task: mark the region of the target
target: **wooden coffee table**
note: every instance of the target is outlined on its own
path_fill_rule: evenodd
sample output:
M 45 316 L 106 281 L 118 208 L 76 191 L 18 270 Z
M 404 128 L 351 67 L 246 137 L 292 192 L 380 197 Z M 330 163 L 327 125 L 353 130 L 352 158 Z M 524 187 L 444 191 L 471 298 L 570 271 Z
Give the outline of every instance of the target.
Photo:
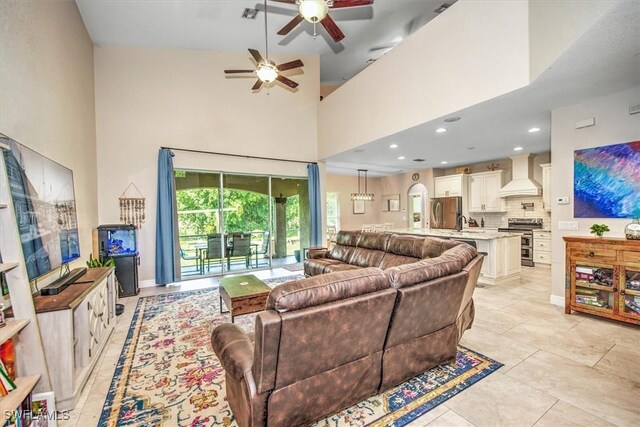
M 267 299 L 271 289 L 262 281 L 253 275 L 244 275 L 242 276 L 228 277 L 220 279 L 220 287 L 219 292 L 221 313 L 230 312 L 232 324 L 236 316 L 253 313 L 260 311 L 265 310 Z M 222 301 L 229 311 L 222 312 Z

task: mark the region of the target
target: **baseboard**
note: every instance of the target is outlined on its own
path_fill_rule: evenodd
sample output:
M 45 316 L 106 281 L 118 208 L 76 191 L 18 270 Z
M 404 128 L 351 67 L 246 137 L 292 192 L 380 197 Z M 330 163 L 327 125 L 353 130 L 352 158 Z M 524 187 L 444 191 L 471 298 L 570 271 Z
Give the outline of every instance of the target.
M 550 295 L 550 303 L 557 306 L 564 307 L 565 305 L 565 298 L 564 296 Z
M 146 288 L 153 287 L 157 286 L 156 281 L 152 279 L 150 280 L 139 281 L 138 285 L 140 289 L 141 288 Z

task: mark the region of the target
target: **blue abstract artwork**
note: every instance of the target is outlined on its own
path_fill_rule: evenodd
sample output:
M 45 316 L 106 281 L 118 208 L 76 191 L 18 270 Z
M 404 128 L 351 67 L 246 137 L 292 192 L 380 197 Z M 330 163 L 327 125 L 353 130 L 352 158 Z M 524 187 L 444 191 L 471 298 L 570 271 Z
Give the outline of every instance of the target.
M 640 141 L 630 142 L 574 151 L 574 218 L 640 218 Z

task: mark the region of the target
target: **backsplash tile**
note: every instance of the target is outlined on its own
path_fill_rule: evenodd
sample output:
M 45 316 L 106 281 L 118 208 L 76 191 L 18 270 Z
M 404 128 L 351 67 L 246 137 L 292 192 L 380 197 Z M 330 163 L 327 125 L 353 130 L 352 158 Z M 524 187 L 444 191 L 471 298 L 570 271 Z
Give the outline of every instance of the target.
M 522 197 L 510 197 L 506 199 L 506 206 L 507 212 L 499 213 L 475 213 L 471 215 L 480 224 L 482 216 L 485 222 L 485 228 L 498 228 L 507 226 L 507 218 L 543 218 L 543 228 L 550 228 L 550 213 L 543 209 L 543 201 L 542 196 L 524 196 Z M 523 212 L 522 203 L 533 203 L 534 207 Z

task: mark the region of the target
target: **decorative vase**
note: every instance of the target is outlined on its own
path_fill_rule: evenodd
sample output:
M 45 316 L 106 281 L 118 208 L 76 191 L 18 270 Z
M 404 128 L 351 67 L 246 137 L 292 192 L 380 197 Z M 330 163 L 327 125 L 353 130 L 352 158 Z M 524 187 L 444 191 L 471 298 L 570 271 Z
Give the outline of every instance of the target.
M 631 240 L 640 240 L 640 220 L 639 218 L 635 218 L 634 220 L 625 227 L 625 233 L 626 239 Z

